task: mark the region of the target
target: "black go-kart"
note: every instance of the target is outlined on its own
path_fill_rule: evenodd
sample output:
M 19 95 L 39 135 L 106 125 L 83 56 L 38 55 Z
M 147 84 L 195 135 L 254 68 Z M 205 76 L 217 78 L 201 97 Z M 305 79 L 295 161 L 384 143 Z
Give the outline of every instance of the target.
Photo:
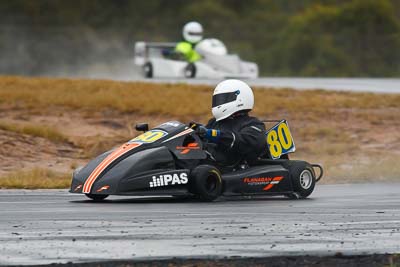
M 205 201 L 212 201 L 222 195 L 227 196 L 237 195 L 241 196 L 258 195 L 281 195 L 293 198 L 306 198 L 313 192 L 316 182 L 322 178 L 323 170 L 321 166 L 297 160 L 289 160 L 288 153 L 294 152 L 295 146 L 287 122 L 283 120 L 278 122 L 266 132 L 267 147 L 265 155 L 260 157 L 258 161 L 250 166 L 244 162 L 239 162 L 233 166 L 221 168 L 214 164 L 212 155 L 207 149 L 210 144 L 201 139 L 193 129 L 187 125 L 176 121 L 167 122 L 148 131 L 148 124 L 137 124 L 135 129 L 144 133 L 124 144 L 100 155 L 83 167 L 74 170 L 70 193 L 82 193 L 91 199 L 98 201 L 105 199 L 110 195 L 149 196 L 159 196 L 164 195 L 193 197 Z M 315 169 L 319 169 L 317 178 Z

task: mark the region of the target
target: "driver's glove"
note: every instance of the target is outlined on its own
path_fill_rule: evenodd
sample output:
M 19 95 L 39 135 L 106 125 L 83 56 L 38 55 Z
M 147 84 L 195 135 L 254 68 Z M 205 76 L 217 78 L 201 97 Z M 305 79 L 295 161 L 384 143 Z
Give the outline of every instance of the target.
M 172 53 L 173 55 L 173 51 L 172 51 L 169 49 L 163 49 L 162 51 L 162 55 L 165 57 L 167 57 L 171 55 Z
M 198 126 L 195 131 L 201 137 L 206 139 L 211 142 L 216 143 L 217 143 L 221 135 L 221 134 L 220 130 L 213 129 L 209 129 L 201 125 L 202 126 Z

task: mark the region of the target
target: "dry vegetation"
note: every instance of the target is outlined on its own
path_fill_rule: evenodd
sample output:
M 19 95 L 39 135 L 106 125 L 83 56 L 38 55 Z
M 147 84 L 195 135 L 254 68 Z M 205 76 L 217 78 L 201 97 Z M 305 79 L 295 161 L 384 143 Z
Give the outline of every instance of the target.
M 123 82 L 117 82 L 100 80 L 36 79 L 9 77 L 3 77 L 0 82 L 0 103 L 11 108 L 18 108 L 29 109 L 35 112 L 45 113 L 55 107 L 64 107 L 70 109 L 81 109 L 85 111 L 101 111 L 109 109 L 121 112 L 127 112 L 148 115 L 167 115 L 178 116 L 179 118 L 208 117 L 210 113 L 211 88 L 209 86 L 177 84 L 166 84 L 162 85 L 147 83 Z M 265 116 L 283 111 L 309 113 L 309 119 L 318 119 L 329 116 L 331 112 L 336 114 L 337 110 L 348 108 L 357 109 L 399 108 L 400 95 L 381 95 L 377 96 L 373 94 L 353 94 L 336 92 L 296 91 L 287 89 L 285 90 L 256 90 L 256 97 L 257 103 L 255 111 L 258 115 Z
M 65 188 L 70 187 L 71 175 L 67 174 L 57 173 L 47 169 L 34 168 L 34 169 L 27 171 L 17 171 L 11 172 L 6 175 L 0 178 L 0 183 L 1 187 L 8 188 L 16 188 L 31 189 L 42 188 L 47 189 L 54 188 L 56 189 L 61 188 Z
M 147 121 L 153 126 L 165 120 L 180 120 L 186 122 L 190 120 L 206 121 L 210 116 L 212 86 L 158 84 L 93 80 L 79 80 L 11 77 L 0 77 L 0 163 L 0 176 L 9 177 L 16 170 L 24 170 L 24 176 L 33 168 L 52 169 L 54 177 L 59 173 L 70 173 L 71 165 L 84 164 L 91 157 L 130 138 L 136 134 L 132 129 L 132 123 Z M 316 91 L 298 91 L 287 89 L 278 90 L 262 88 L 255 90 L 256 100 L 255 114 L 263 119 L 286 118 L 289 122 L 298 151 L 293 157 L 324 163 L 326 170 L 325 182 L 394 180 L 400 178 L 400 169 L 396 165 L 400 158 L 400 122 L 398 118 L 400 110 L 400 95 L 386 95 Z M 10 187 L 3 178 L 0 182 L 0 187 Z M 31 176 L 37 176 L 38 171 L 34 170 Z
M 0 121 L 0 129 L 6 131 L 29 135 L 36 137 L 42 137 L 54 142 L 67 142 L 68 138 L 61 133 L 55 129 L 52 129 L 52 128 L 45 125 L 32 125 L 28 124 L 22 125 L 7 123 Z

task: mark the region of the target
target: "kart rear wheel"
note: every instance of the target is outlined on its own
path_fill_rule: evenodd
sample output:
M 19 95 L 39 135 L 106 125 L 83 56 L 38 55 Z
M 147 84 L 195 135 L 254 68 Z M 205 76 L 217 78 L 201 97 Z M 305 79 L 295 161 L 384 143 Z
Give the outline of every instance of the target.
M 221 195 L 222 189 L 222 180 L 221 175 L 219 171 L 216 167 L 209 165 L 201 165 L 192 170 L 190 177 L 190 191 L 204 201 L 213 201 Z
M 194 63 L 190 63 L 185 67 L 184 72 L 184 74 L 186 78 L 194 78 L 196 75 L 196 67 Z
M 87 197 L 95 201 L 101 201 L 107 198 L 109 195 L 93 194 L 86 194 Z
M 148 62 L 144 64 L 142 68 L 143 68 L 143 74 L 145 78 L 152 78 L 153 76 L 153 67 L 152 63 Z
M 311 165 L 306 162 L 302 161 L 293 162 L 293 163 L 290 167 L 290 172 L 293 186 L 294 192 L 300 198 L 305 198 L 309 196 L 313 192 L 316 182 L 315 174 L 313 169 Z

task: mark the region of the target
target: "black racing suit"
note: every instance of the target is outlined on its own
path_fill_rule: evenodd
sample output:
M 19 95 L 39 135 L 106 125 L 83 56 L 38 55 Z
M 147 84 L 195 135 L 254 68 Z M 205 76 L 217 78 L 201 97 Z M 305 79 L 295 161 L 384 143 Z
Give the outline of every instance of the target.
M 250 165 L 255 162 L 260 155 L 267 150 L 266 139 L 265 132 L 266 132 L 264 123 L 254 117 L 250 117 L 245 111 L 217 122 L 215 119 L 211 119 L 205 127 L 209 129 L 213 129 L 220 130 L 220 136 L 215 147 L 211 146 L 209 150 L 215 159 L 218 165 L 224 167 L 233 167 L 236 165 L 245 161 Z

